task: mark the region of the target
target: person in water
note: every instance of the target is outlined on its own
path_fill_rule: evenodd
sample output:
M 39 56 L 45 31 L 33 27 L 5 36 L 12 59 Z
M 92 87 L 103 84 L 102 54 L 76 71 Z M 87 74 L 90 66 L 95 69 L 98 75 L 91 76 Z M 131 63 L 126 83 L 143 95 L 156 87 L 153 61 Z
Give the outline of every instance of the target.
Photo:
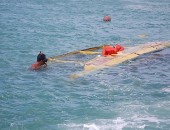
M 40 50 L 40 52 L 37 57 L 37 61 L 33 64 L 31 65 L 30 69 L 33 70 L 38 70 L 42 68 L 43 67 L 47 67 L 47 63 L 48 59 L 47 59 L 45 54 L 43 54 Z
M 45 54 L 43 54 L 40 50 L 40 52 L 37 57 L 37 62 L 42 62 L 42 65 L 44 65 L 44 67 L 47 67 L 47 63 L 48 59 L 47 59 Z

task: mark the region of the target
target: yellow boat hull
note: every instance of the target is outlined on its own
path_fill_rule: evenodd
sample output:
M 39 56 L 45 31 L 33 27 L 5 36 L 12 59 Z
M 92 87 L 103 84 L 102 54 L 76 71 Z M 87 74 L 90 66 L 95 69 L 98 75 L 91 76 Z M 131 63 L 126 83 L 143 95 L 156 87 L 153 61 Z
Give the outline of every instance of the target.
M 84 66 L 84 70 L 78 73 L 71 75 L 71 78 L 77 78 L 85 75 L 93 71 L 105 68 L 116 65 L 128 60 L 136 58 L 141 55 L 144 54 L 156 51 L 161 50 L 165 48 L 170 47 L 170 43 L 169 41 L 167 42 L 153 42 L 141 45 L 134 47 L 133 47 L 126 49 L 122 52 L 117 54 L 118 55 L 113 56 L 109 56 L 105 57 L 101 56 L 97 56 L 97 57 L 91 60 L 86 62 Z

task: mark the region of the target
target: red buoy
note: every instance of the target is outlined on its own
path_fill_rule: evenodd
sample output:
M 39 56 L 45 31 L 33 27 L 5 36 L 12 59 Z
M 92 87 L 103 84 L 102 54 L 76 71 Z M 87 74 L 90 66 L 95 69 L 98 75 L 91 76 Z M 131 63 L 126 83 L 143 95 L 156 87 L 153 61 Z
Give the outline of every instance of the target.
M 104 16 L 103 21 L 111 21 L 111 17 L 109 16 Z
M 117 54 L 119 52 L 124 50 L 124 47 L 119 44 L 114 45 L 116 46 L 104 46 L 102 52 L 102 56 L 107 56 Z
M 113 54 L 117 54 L 118 51 L 116 50 L 117 49 L 112 46 L 104 46 L 102 52 L 103 57 L 104 56 L 108 56 Z

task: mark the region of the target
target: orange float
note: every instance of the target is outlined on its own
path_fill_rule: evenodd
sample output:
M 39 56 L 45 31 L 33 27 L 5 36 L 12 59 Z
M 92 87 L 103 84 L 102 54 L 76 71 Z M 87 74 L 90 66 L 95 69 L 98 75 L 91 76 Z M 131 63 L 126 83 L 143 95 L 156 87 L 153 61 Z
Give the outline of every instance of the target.
M 102 52 L 102 56 L 107 56 L 117 54 L 119 52 L 124 50 L 124 47 L 119 44 L 114 45 L 116 46 L 104 46 Z
M 119 44 L 116 44 L 115 47 L 117 51 L 117 52 L 125 50 L 124 49 L 124 47 Z
M 103 21 L 111 21 L 111 17 L 109 16 L 104 16 Z

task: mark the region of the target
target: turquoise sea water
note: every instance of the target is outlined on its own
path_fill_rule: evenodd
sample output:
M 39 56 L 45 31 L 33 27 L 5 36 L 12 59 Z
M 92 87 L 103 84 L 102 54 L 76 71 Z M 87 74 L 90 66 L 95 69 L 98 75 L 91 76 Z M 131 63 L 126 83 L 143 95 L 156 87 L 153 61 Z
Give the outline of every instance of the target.
M 73 80 L 69 78 L 70 75 L 82 69 L 82 66 L 75 64 L 65 64 L 49 63 L 48 68 L 40 71 L 29 71 L 28 69 L 31 64 L 35 62 L 36 57 L 40 50 L 44 52 L 49 57 L 73 51 L 101 45 L 107 43 L 113 44 L 118 42 L 125 46 L 139 45 L 143 43 L 155 41 L 166 41 L 170 39 L 170 0 L 47 0 L 1 0 L 0 3 L 0 129 L 3 130 L 169 130 L 170 126 L 170 47 L 164 50 L 141 56 L 134 60 L 128 61 L 117 66 L 97 71 L 83 77 Z M 102 18 L 106 15 L 111 16 L 112 22 L 103 22 Z M 144 34 L 145 37 L 139 37 Z

